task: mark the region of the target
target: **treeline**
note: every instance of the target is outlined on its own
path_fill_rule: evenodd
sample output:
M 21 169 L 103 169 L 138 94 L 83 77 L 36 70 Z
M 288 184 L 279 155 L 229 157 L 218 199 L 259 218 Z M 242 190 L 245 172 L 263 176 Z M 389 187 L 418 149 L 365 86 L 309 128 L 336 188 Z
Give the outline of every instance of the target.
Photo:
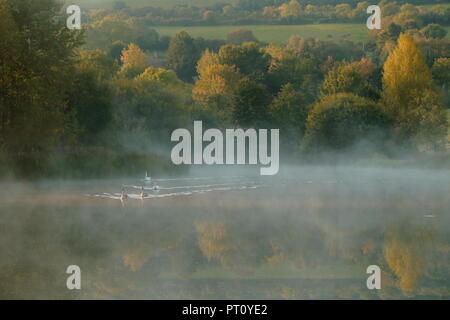
M 267 6 L 274 5 L 278 5 L 291 1 L 289 0 L 238 0 L 236 7 L 237 6 L 249 10 L 253 10 L 262 8 Z M 345 3 L 355 6 L 360 0 L 298 0 L 299 4 L 304 5 L 336 5 L 340 4 Z M 447 2 L 444 0 L 398 0 L 397 3 L 402 4 L 409 3 L 418 5 L 431 4 L 435 5 L 440 4 L 446 3 Z
M 365 23 L 368 16 L 366 10 L 372 3 L 368 1 L 312 1 L 290 0 L 285 1 L 275 0 L 249 0 L 241 1 L 234 5 L 225 3 L 219 3 L 210 7 L 176 6 L 168 9 L 151 7 L 137 8 L 129 8 L 122 4 L 113 9 L 100 9 L 89 11 L 88 22 L 94 23 L 94 27 L 103 20 L 124 20 L 131 19 L 141 22 L 145 25 L 160 26 L 164 25 L 185 26 L 218 25 L 272 24 L 301 24 L 324 23 Z M 382 0 L 379 4 L 382 10 L 383 17 L 393 17 L 400 26 L 414 21 L 417 29 L 423 27 L 430 23 L 436 23 L 444 25 L 450 25 L 450 7 L 438 3 L 430 8 L 413 4 L 422 4 L 418 1 L 394 1 Z
M 443 98 L 449 90 L 450 58 L 449 40 L 432 38 L 431 34 L 409 31 L 394 23 L 384 30 L 373 34 L 371 40 L 363 47 L 347 40 L 340 43 L 292 36 L 287 46 L 240 41 L 252 37 L 248 30 L 241 30 L 230 35 L 230 42 L 215 49 L 207 49 L 184 31 L 170 39 L 166 56 L 157 60 L 135 43 L 116 43 L 117 38 L 111 37 L 106 50 L 80 50 L 85 32 L 67 30 L 64 19 L 54 20 L 61 8 L 51 0 L 30 0 L 24 1 L 0 0 L 0 27 L 8 32 L 0 33 L 0 158 L 2 175 L 12 172 L 17 176 L 64 176 L 89 177 L 140 173 L 146 170 L 175 172 L 169 158 L 171 132 L 179 127 L 189 128 L 194 120 L 203 120 L 206 125 L 217 128 L 252 127 L 280 128 L 283 152 L 297 161 L 326 154 L 353 153 L 367 157 L 377 153 L 391 158 L 407 152 L 442 150 L 446 142 L 447 121 Z

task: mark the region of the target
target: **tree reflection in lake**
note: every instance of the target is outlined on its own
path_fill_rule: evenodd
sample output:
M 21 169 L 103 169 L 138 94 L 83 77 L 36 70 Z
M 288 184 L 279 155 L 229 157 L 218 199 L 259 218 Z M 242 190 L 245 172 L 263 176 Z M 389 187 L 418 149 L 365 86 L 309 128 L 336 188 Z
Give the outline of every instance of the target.
M 9 191 L 0 198 L 0 236 L 2 245 L 0 252 L 0 298 L 111 299 L 115 298 L 182 299 L 217 299 L 226 298 L 261 299 L 325 299 L 450 298 L 449 248 L 450 182 L 449 173 L 428 171 L 347 169 L 330 170 L 307 168 L 268 178 L 243 177 L 213 178 L 207 183 L 203 180 L 168 180 L 159 184 L 163 187 L 159 195 L 173 193 L 174 188 L 211 191 L 188 193 L 179 196 L 152 198 L 141 201 L 131 199 L 122 206 L 118 200 L 86 196 L 95 193 L 115 193 L 124 181 L 54 182 L 29 184 L 11 183 L 2 187 Z M 80 266 L 82 273 L 82 290 L 70 292 L 66 287 L 66 267 L 73 264 Z M 380 266 L 382 273 L 382 289 L 370 291 L 366 286 L 366 267 L 374 264 Z M 213 184 L 222 186 L 216 190 L 211 190 Z

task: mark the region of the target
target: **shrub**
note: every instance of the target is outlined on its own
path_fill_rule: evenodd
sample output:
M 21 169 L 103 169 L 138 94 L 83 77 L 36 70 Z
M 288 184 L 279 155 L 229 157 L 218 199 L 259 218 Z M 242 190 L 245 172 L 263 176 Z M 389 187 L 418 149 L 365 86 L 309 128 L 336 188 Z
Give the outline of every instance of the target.
M 371 147 L 372 150 L 377 150 L 383 145 L 389 135 L 391 124 L 391 120 L 383 112 L 379 105 L 371 100 L 347 93 L 340 93 L 334 95 L 326 96 L 314 106 L 308 116 L 306 128 L 306 133 L 302 143 L 302 149 L 309 152 L 320 151 L 342 151 L 363 142 Z

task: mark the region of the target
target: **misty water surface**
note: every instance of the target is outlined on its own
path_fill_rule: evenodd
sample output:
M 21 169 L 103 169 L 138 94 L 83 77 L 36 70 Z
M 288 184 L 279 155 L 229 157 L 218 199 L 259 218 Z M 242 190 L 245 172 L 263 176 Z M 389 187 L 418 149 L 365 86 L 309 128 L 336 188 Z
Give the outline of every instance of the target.
M 275 177 L 260 177 L 252 171 L 236 173 L 218 170 L 198 171 L 182 177 L 156 177 L 159 191 L 152 190 L 153 185 L 145 185 L 145 200 L 140 199 L 142 177 L 114 180 L 80 181 L 53 181 L 29 183 L 3 183 L 0 198 L 0 298 L 81 299 L 364 299 L 409 298 L 450 298 L 449 252 L 450 248 L 450 173 L 442 171 L 307 167 L 286 169 Z M 77 264 L 82 270 L 82 290 L 69 291 L 66 287 L 66 267 Z M 366 286 L 366 267 L 377 264 L 382 269 L 382 289 L 370 291 Z M 128 193 L 129 200 L 119 201 L 122 184 Z

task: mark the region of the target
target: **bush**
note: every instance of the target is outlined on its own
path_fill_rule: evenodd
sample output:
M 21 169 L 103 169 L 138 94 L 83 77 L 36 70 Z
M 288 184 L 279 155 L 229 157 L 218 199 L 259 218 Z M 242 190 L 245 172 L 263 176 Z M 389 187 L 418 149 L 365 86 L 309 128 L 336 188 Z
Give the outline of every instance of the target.
M 421 33 L 427 38 L 431 38 L 440 39 L 444 38 L 447 34 L 447 32 L 444 28 L 437 24 L 430 24 L 428 25 L 422 29 L 421 28 Z
M 347 93 L 342 93 L 333 95 L 326 96 L 314 106 L 308 116 L 305 136 L 302 142 L 302 149 L 307 152 L 324 151 L 342 151 L 363 143 L 372 151 L 379 150 L 383 146 L 390 134 L 391 120 L 384 114 L 379 105 L 371 100 Z
M 227 35 L 227 42 L 230 43 L 239 45 L 244 43 L 247 42 L 258 42 L 257 38 L 256 38 L 251 30 L 245 29 L 238 29 L 231 32 Z

